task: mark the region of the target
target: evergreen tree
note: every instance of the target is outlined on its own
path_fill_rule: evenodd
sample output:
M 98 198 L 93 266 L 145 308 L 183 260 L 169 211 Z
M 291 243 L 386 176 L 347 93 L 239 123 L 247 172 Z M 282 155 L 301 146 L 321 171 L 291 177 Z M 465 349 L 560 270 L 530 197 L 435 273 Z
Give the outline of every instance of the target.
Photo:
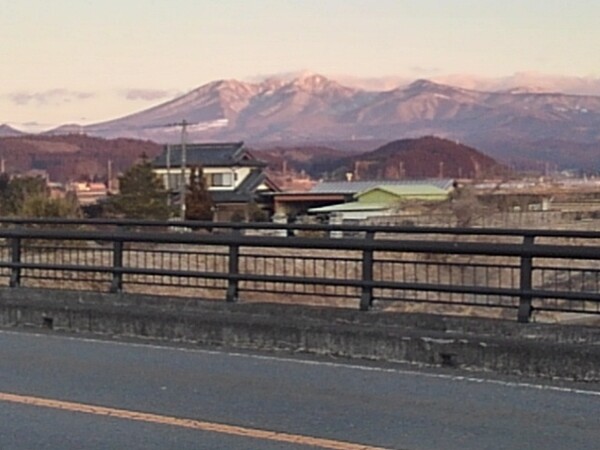
M 167 203 L 167 198 L 168 194 L 160 178 L 153 172 L 151 163 L 144 156 L 140 163 L 133 166 L 119 178 L 119 194 L 115 195 L 109 199 L 107 210 L 114 215 L 128 218 L 166 220 L 170 215 L 170 209 Z
M 191 167 L 189 182 L 188 188 L 187 186 L 185 220 L 195 220 L 208 221 L 213 219 L 213 210 L 214 204 L 207 187 L 204 177 L 202 166 Z
M 43 178 L 39 177 L 11 177 L 5 174 L 0 174 L 0 214 L 6 216 L 16 216 L 26 218 L 74 218 L 81 217 L 81 213 L 79 207 L 76 196 L 72 193 L 68 193 L 64 198 L 52 198 Z
M 77 218 L 81 217 L 81 213 L 75 195 L 68 195 L 64 198 L 51 198 L 47 195 L 41 194 L 36 194 L 26 198 L 20 208 L 18 215 L 25 218 Z
M 48 192 L 44 179 L 40 177 L 15 177 L 11 179 L 7 174 L 0 175 L 0 214 L 16 216 L 21 215 L 22 209 L 26 200 L 33 197 L 48 197 Z

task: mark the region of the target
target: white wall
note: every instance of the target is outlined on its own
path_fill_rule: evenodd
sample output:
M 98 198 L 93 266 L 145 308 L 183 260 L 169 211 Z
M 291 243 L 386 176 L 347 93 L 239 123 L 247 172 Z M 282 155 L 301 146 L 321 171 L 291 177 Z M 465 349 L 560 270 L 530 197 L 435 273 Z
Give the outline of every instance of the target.
M 232 186 L 209 186 L 209 190 L 233 190 L 239 186 L 250 173 L 251 169 L 247 167 L 237 167 L 233 168 L 229 167 L 218 167 L 212 168 L 203 168 L 203 172 L 205 177 L 212 174 L 225 173 L 229 173 L 233 175 L 234 183 Z M 172 167 L 170 170 L 171 179 L 175 182 L 168 187 L 172 190 L 178 190 L 181 176 L 181 167 Z M 166 185 L 167 168 L 157 168 L 153 171 L 162 178 L 164 184 Z M 190 174 L 191 168 L 187 168 L 185 174 L 186 184 Z

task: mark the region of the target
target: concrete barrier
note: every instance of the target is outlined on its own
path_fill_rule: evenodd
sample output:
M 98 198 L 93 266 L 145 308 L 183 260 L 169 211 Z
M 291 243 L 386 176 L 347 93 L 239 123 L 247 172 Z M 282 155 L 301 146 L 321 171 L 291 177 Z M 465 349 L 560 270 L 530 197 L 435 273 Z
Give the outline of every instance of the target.
M 600 381 L 600 328 L 570 325 L 526 324 L 498 320 L 374 311 L 365 312 L 334 308 L 252 303 L 241 304 L 126 294 L 114 294 L 21 288 L 0 288 L 0 325 L 4 327 L 43 327 L 64 331 L 140 337 L 194 343 L 205 346 L 273 351 L 302 352 L 313 354 L 402 362 L 541 377 L 591 381 Z

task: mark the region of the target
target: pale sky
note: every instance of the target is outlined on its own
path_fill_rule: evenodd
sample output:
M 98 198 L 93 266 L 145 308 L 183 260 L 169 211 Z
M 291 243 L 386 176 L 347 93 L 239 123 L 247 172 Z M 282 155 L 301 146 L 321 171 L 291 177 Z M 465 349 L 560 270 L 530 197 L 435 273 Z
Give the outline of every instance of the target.
M 499 78 L 525 72 L 600 79 L 600 0 L 215 0 L 0 0 L 0 123 L 8 123 L 22 129 L 32 121 L 46 128 L 65 123 L 91 123 L 118 117 L 155 105 L 213 80 L 227 78 L 247 80 L 261 76 L 306 70 L 334 77 L 376 78 L 380 77 L 431 78 L 460 74 Z

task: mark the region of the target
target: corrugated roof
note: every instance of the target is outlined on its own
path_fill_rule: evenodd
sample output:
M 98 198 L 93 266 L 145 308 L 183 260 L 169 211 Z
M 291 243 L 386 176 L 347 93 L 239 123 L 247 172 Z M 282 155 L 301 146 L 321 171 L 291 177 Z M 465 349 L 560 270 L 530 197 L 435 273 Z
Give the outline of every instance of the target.
M 447 192 L 453 187 L 454 179 L 417 179 L 413 180 L 381 180 L 359 181 L 336 181 L 320 182 L 308 192 L 314 193 L 331 194 L 344 194 L 351 195 L 371 189 L 380 186 L 422 186 L 427 185 L 436 187 Z
M 376 190 L 381 190 L 392 194 L 399 197 L 409 197 L 443 196 L 448 194 L 448 190 L 443 189 L 437 186 L 430 184 L 413 184 L 411 185 L 379 185 L 357 193 L 354 197 L 359 197 L 369 192 Z

